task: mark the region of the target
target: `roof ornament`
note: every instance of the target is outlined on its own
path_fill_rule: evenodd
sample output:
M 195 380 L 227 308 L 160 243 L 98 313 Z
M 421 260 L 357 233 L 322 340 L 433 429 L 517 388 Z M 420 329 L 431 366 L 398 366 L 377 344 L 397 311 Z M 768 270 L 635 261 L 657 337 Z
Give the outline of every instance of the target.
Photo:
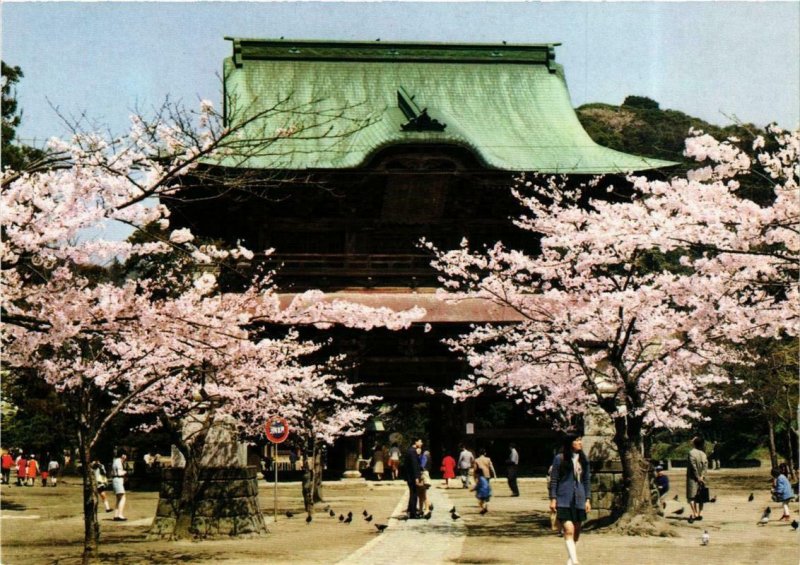
M 429 116 L 427 108 L 420 108 L 414 100 L 414 96 L 410 95 L 402 86 L 397 90 L 398 106 L 409 121 L 401 126 L 402 131 L 442 131 L 448 126 Z

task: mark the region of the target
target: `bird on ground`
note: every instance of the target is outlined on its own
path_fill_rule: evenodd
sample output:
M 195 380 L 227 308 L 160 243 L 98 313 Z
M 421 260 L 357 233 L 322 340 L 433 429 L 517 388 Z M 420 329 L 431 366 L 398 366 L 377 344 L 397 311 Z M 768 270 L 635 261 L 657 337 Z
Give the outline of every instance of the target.
M 452 512 L 451 515 L 452 520 L 458 520 L 460 517 L 460 515 L 454 512 Z
M 352 521 L 352 516 L 348 516 L 348 517 L 344 519 L 343 523 L 348 524 L 350 524 Z
M 754 494 L 751 492 L 748 498 L 748 502 L 752 502 L 754 499 Z
M 762 515 L 762 517 L 765 516 L 770 516 L 771 514 L 771 509 L 768 505 L 768 507 L 766 507 Z
M 287 518 L 291 518 L 295 515 L 290 511 L 286 511 L 285 515 L 286 515 Z
M 373 518 L 373 516 L 371 514 L 364 518 L 366 522 L 371 522 Z
M 310 513 L 306 518 L 305 520 L 307 524 L 310 524 L 312 520 L 312 517 Z
M 379 533 L 381 533 L 389 526 L 386 524 L 375 524 L 375 526 L 377 529 Z
M 450 513 L 454 513 L 456 512 L 456 508 L 457 507 L 453 506 L 450 511 Z
M 369 514 L 367 510 L 365 509 L 362 513 L 362 515 L 366 517 Z
M 709 544 L 710 538 L 709 534 L 707 530 L 704 530 L 704 532 L 701 537 L 701 545 L 705 545 L 704 546 Z
M 331 509 L 330 511 L 329 509 L 329 515 L 330 517 L 334 517 L 335 516 L 335 512 Z
M 671 513 L 677 515 L 682 515 L 684 512 L 685 509 L 686 508 L 682 507 L 681 508 Z
M 769 521 L 771 512 L 771 508 L 767 507 L 762 514 L 762 516 L 758 523 L 760 525 L 766 525 Z
M 673 501 L 677 501 L 679 500 L 679 496 L 677 495 L 675 495 L 673 499 Z
M 340 514 L 339 517 L 339 521 L 342 522 L 343 522 L 345 518 L 344 515 Z
M 323 510 L 327 512 L 328 511 L 330 510 L 330 505 L 326 505 Z
M 716 503 L 717 499 L 716 495 L 715 497 L 713 497 L 707 502 L 712 503 Z
M 794 520 L 791 522 L 791 526 L 793 530 L 797 530 L 799 525 L 800 525 L 797 520 Z

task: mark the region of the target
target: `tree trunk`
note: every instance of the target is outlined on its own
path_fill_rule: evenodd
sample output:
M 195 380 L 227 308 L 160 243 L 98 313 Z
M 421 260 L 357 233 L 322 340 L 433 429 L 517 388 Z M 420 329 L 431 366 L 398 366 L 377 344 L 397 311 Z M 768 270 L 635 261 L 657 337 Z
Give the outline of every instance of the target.
M 88 440 L 89 434 L 84 430 L 80 430 L 79 435 L 83 496 L 84 530 L 84 546 L 82 562 L 86 564 L 96 562 L 98 558 L 99 536 L 99 525 L 97 513 L 98 505 L 96 495 L 93 472 L 90 466 L 92 460 Z
M 793 440 L 791 428 L 788 425 L 785 433 L 787 454 L 787 461 L 790 473 L 790 477 L 793 481 L 795 478 L 795 450 L 793 444 Z
M 195 533 L 192 526 L 194 520 L 200 485 L 201 462 L 208 434 L 213 423 L 214 415 L 210 410 L 201 428 L 194 434 L 191 441 L 184 441 L 179 430 L 180 439 L 174 438 L 183 454 L 186 461 L 177 508 L 175 527 L 173 534 L 173 539 L 184 539 L 193 537 Z
M 314 470 L 313 479 L 313 501 L 316 503 L 324 502 L 322 482 L 323 472 L 321 448 L 315 448 L 314 452 L 313 463 Z
M 777 449 L 776 446 L 774 424 L 773 419 L 769 417 L 767 421 L 768 425 L 769 450 L 770 456 L 771 466 L 775 469 L 778 465 Z
M 643 455 L 643 441 L 640 423 L 635 418 L 615 418 L 615 435 L 614 439 L 621 461 L 623 473 L 623 489 L 624 495 L 622 511 L 629 518 L 641 515 L 647 515 L 654 516 L 658 514 L 658 509 L 651 496 L 651 488 L 650 465 Z
M 314 464 L 309 462 L 306 450 L 303 450 L 302 466 L 303 470 L 302 488 L 302 492 L 305 510 L 309 514 L 313 512 L 314 502 L 313 489 L 314 491 Z M 314 457 L 314 450 L 312 447 L 312 461 Z

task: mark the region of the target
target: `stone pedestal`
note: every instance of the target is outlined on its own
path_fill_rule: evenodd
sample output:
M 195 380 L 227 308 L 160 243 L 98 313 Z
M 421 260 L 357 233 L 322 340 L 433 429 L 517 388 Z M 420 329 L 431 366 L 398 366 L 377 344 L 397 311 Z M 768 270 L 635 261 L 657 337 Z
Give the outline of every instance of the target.
M 230 417 L 220 417 L 213 420 L 207 432 L 203 450 L 199 457 L 200 464 L 199 477 L 194 504 L 195 509 L 190 530 L 195 537 L 202 538 L 226 536 L 248 536 L 264 534 L 267 530 L 258 502 L 257 467 L 246 467 L 246 451 L 238 441 L 234 419 Z M 162 479 L 156 516 L 149 533 L 150 538 L 170 537 L 173 533 L 178 514 L 185 467 L 176 466 L 162 470 Z M 185 442 L 192 446 L 198 433 L 204 431 L 208 421 L 209 413 L 201 408 L 198 412 L 187 417 L 183 424 L 182 434 Z M 177 455 L 173 449 L 173 463 L 179 463 Z
M 201 468 L 200 476 L 199 499 L 196 503 L 196 512 L 192 522 L 192 529 L 196 537 L 203 538 L 238 536 L 251 536 L 267 533 L 267 529 L 258 504 L 258 488 L 255 467 L 239 467 L 217 468 Z M 183 468 L 167 468 L 162 471 L 162 479 L 155 519 L 148 534 L 149 538 L 161 538 L 171 536 L 174 529 L 184 473 Z
M 345 458 L 345 470 L 343 473 L 342 478 L 347 479 L 363 479 L 360 467 L 360 463 L 362 459 L 362 437 L 350 437 L 345 440 L 346 451 Z
M 616 511 L 621 506 L 623 489 L 621 461 L 613 441 L 614 431 L 613 423 L 608 415 L 602 410 L 598 408 L 592 408 L 585 414 L 584 423 L 583 448 L 590 462 L 592 470 L 592 493 L 591 497 L 592 511 L 589 518 L 593 519 L 607 517 Z

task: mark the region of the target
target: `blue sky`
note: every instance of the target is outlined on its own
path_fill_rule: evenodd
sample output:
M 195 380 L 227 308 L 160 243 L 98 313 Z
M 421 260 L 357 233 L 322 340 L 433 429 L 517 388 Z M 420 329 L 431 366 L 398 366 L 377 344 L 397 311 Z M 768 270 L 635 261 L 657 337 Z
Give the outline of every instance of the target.
M 786 127 L 796 127 L 800 121 L 800 2 L 606 3 L 508 3 L 316 2 L 57 3 L 13 2 L 2 5 L 2 60 L 22 67 L 25 76 L 17 91 L 24 114 L 18 137 L 28 142 L 66 133 L 50 103 L 69 116 L 85 112 L 98 123 L 118 133 L 126 127 L 128 115 L 137 108 L 147 110 L 159 105 L 167 95 L 193 105 L 199 98 L 220 99 L 219 73 L 231 47 L 223 36 L 311 39 L 384 40 L 534 43 L 561 42 L 556 59 L 564 65 L 574 106 L 593 101 L 619 104 L 629 94 L 649 96 L 665 107 L 680 110 L 720 125 L 736 120 L 763 125 L 773 120 Z

